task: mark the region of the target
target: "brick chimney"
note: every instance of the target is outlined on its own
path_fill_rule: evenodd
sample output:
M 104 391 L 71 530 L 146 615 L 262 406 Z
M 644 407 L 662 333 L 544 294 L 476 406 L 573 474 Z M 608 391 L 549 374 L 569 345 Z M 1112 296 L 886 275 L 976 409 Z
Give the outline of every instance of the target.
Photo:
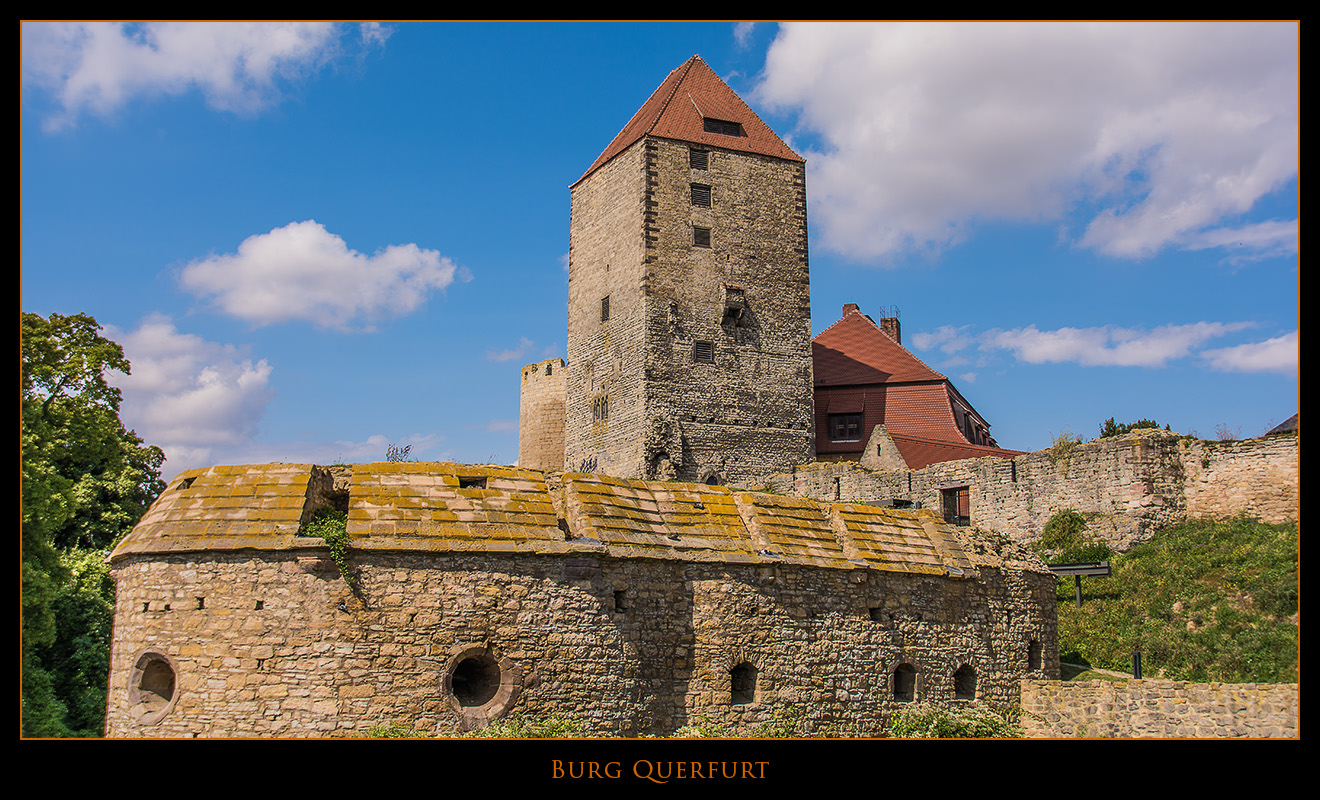
M 895 317 L 883 317 L 880 321 L 880 329 L 887 335 L 897 343 L 901 345 L 901 335 L 899 318 Z
M 845 303 L 842 308 L 842 313 L 841 317 L 845 317 L 849 314 L 859 312 L 859 306 L 854 303 Z

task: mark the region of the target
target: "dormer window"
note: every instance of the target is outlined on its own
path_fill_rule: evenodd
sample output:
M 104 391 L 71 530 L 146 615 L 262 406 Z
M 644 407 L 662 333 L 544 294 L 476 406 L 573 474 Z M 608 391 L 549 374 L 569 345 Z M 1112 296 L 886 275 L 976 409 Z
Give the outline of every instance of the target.
M 705 132 L 713 133 L 730 136 L 742 136 L 743 132 L 742 125 L 737 122 L 722 120 L 711 118 L 703 118 L 704 128 Z

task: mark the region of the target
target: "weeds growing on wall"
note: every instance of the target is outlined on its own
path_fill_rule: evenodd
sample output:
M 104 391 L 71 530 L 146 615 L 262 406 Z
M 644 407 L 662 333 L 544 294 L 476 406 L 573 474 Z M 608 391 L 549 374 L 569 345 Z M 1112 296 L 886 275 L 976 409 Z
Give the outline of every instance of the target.
M 894 738 L 1021 738 L 1020 710 L 1014 707 L 1003 707 L 976 702 L 949 708 L 940 707 L 926 702 L 920 702 L 906 706 L 892 715 L 887 733 Z
M 792 738 L 796 736 L 797 720 L 791 711 L 776 711 L 771 720 L 747 726 L 730 726 L 714 722 L 705 716 L 675 731 L 670 738 L 686 739 L 695 738 L 714 738 L 721 739 L 744 738 Z
M 1047 449 L 1046 454 L 1049 459 L 1057 468 L 1061 463 L 1066 473 L 1073 453 L 1084 441 L 1080 436 L 1066 428 L 1057 435 L 1052 435 L 1053 442 L 1051 447 Z
M 357 576 L 348 561 L 349 538 L 346 530 L 347 514 L 328 506 L 317 510 L 307 523 L 299 529 L 297 536 L 321 538 L 326 544 L 342 578 L 350 588 L 357 588 Z
M 1111 559 L 1113 574 L 1108 578 L 1083 579 L 1083 603 L 1077 607 L 1071 582 L 1061 581 L 1058 596 L 1060 658 L 1106 669 L 1130 671 L 1133 652 L 1140 651 L 1144 676 L 1189 681 L 1256 682 L 1296 682 L 1298 678 L 1298 526 L 1274 526 L 1246 518 L 1225 522 L 1192 521 L 1156 533 L 1151 540 Z

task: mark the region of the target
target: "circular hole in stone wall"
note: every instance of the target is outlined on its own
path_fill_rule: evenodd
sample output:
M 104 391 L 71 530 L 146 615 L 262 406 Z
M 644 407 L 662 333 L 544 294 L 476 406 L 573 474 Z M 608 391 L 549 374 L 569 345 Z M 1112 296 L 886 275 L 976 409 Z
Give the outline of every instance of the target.
M 460 705 L 466 707 L 476 707 L 483 706 L 494 698 L 500 688 L 501 678 L 499 665 L 489 653 L 482 652 L 465 657 L 455 666 L 452 678 L 452 691 Z

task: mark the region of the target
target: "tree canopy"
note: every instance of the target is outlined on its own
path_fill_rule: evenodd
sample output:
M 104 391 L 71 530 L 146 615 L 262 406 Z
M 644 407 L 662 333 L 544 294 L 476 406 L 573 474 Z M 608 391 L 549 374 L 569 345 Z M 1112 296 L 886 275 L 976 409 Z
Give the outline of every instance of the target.
M 113 591 L 103 554 L 132 528 L 164 486 L 159 474 L 165 457 L 160 448 L 147 445 L 119 421 L 120 392 L 107 381 L 109 371 L 129 372 L 130 365 L 119 345 L 101 335 L 101 328 L 92 316 L 21 313 L 22 588 L 23 733 L 30 736 L 97 736 L 102 724 Z

